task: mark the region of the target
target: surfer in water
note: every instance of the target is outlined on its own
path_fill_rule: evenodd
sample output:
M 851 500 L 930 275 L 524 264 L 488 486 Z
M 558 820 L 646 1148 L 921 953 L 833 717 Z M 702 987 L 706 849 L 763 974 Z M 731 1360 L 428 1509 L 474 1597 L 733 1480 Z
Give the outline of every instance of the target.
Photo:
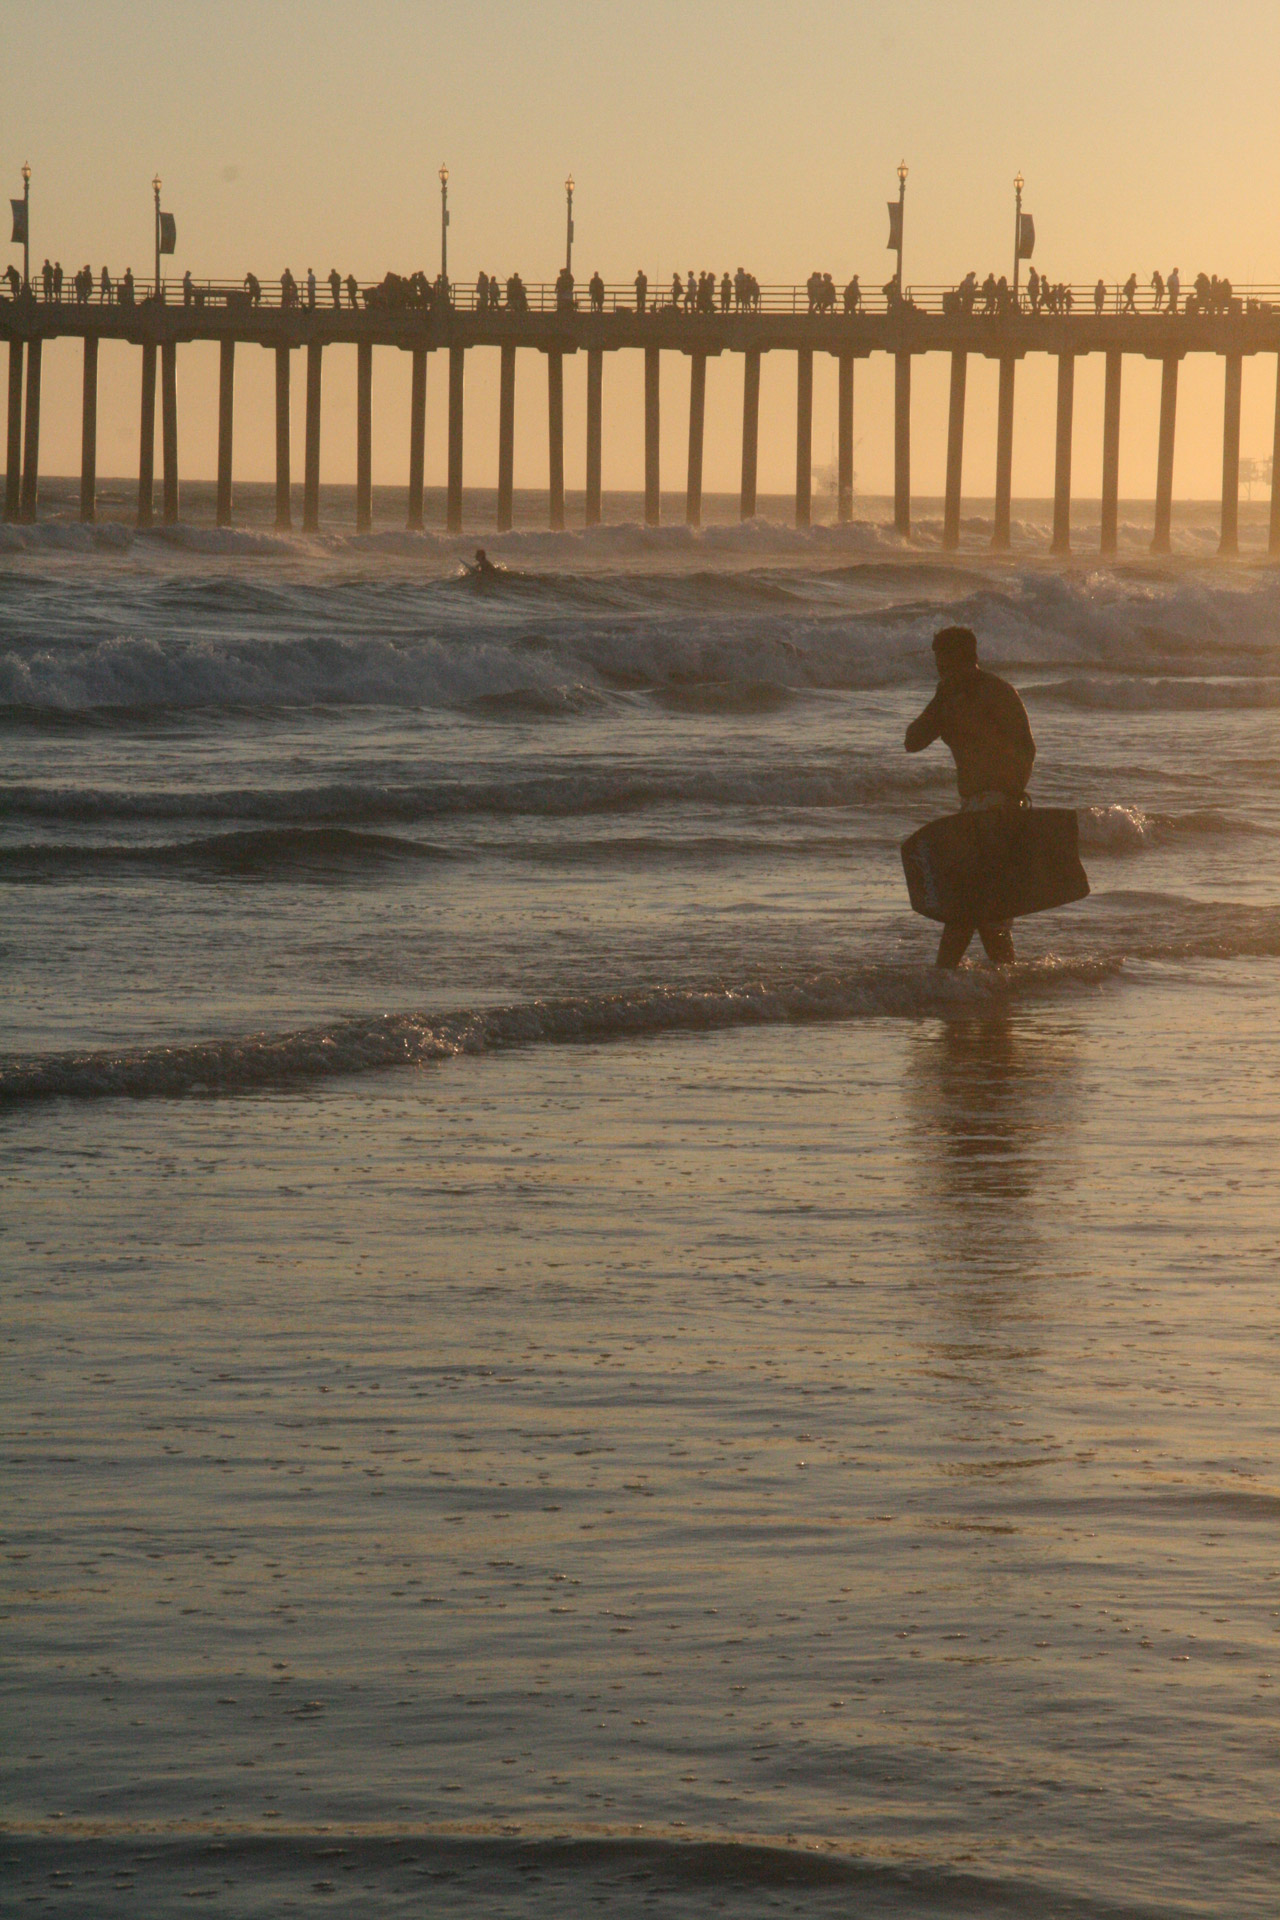
M 489 559 L 484 548 L 478 547 L 475 551 L 475 564 L 467 569 L 468 576 L 475 581 L 484 581 L 497 578 L 503 570 Z
M 919 753 L 941 737 L 954 757 L 962 812 L 1003 811 L 1023 805 L 1036 751 L 1026 710 L 1011 684 L 978 666 L 976 637 L 970 628 L 950 625 L 937 633 L 932 643 L 940 683 L 933 699 L 905 731 L 906 752 Z M 958 921 L 944 923 L 936 963 L 940 967 L 957 968 L 976 930 L 973 923 Z M 976 925 L 987 956 L 997 965 L 1012 965 L 1015 955 L 1008 921 Z

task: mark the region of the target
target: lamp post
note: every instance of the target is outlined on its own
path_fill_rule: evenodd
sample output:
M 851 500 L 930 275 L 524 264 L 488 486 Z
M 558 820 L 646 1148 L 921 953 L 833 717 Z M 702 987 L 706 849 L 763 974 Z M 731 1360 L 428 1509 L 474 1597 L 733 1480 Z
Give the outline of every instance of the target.
M 896 278 L 899 301 L 903 298 L 903 244 L 906 183 L 909 171 L 905 161 L 900 161 L 897 173 L 899 184 L 898 240 Z
M 1014 181 L 1016 198 L 1014 266 L 1012 287 L 1014 309 L 1019 307 L 1019 284 L 1022 235 L 1021 231 L 1022 209 L 1022 195 L 1025 182 L 1020 170 Z
M 21 171 L 24 185 L 24 212 L 23 251 L 24 255 L 23 282 L 24 291 L 30 291 L 29 254 L 29 236 L 30 226 L 29 213 L 31 169 L 28 162 L 24 161 Z
M 441 277 L 447 284 L 447 234 L 449 219 L 447 192 L 449 173 L 447 165 L 442 163 L 439 169 L 439 177 L 441 188 Z
M 160 209 L 161 179 L 157 173 L 152 182 L 154 201 L 155 277 L 154 295 L 157 304 L 160 300 L 161 288 L 161 213 Z
M 567 209 L 566 224 L 566 272 L 571 272 L 572 248 L 574 237 L 573 205 L 574 181 L 571 173 L 566 179 L 565 184 Z

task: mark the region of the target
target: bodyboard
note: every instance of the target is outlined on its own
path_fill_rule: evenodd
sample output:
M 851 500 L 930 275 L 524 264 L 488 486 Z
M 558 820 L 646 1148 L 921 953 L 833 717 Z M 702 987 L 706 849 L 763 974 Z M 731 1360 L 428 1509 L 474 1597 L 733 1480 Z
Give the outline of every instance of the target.
M 902 844 L 901 852 L 912 908 L 922 916 L 944 923 L 992 924 L 1058 907 L 1086 897 L 1090 889 L 1078 852 L 1078 820 L 1074 810 L 1021 807 L 949 815 L 924 825 Z

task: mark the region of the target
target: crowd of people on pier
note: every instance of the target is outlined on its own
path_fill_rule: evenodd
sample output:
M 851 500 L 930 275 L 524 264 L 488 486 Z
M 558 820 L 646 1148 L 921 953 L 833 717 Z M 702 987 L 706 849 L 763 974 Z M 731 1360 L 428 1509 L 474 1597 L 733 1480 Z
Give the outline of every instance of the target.
M 280 308 L 313 311 L 326 303 L 333 311 L 445 311 L 466 303 L 479 313 L 505 311 L 519 316 L 531 311 L 528 291 L 518 272 L 505 280 L 481 270 L 471 302 L 462 302 L 443 271 L 432 279 L 422 269 L 407 276 L 389 271 L 378 284 L 362 286 L 350 272 L 344 278 L 334 266 L 327 275 L 328 303 L 323 302 L 315 271 L 309 267 L 301 283 L 287 267 L 279 277 Z M 754 314 L 762 309 L 762 290 L 757 277 L 738 266 L 734 273 L 705 270 L 673 275 L 668 291 L 653 295 L 643 269 L 632 282 L 635 303 L 613 291 L 613 310 L 647 314 L 664 311 L 688 315 Z M 1066 318 L 1076 309 L 1078 291 L 1068 283 L 1054 281 L 1031 264 L 1024 289 L 990 271 L 981 282 L 974 270 L 941 296 L 945 314 L 1002 318 L 1018 312 Z M 1222 316 L 1247 310 L 1228 279 L 1200 272 L 1185 297 L 1176 265 L 1167 276 L 1155 270 L 1142 309 L 1153 313 Z M 88 306 L 96 292 L 99 304 L 126 307 L 158 297 L 153 291 L 138 295 L 131 268 L 114 283 L 106 265 L 98 277 L 88 263 L 69 279 L 73 303 Z M 838 290 L 831 273 L 813 271 L 804 286 L 809 315 L 856 315 L 864 310 L 858 274 Z M 197 283 L 188 269 L 180 280 L 183 306 L 201 308 L 208 302 L 263 304 L 262 282 L 250 271 L 238 292 Z M 17 267 L 10 264 L 2 275 L 12 301 L 26 295 L 52 304 L 63 302 L 65 281 L 62 263 L 45 258 L 34 287 L 25 288 Z M 1091 290 L 1092 312 L 1136 315 L 1140 312 L 1138 275 L 1132 272 L 1123 284 L 1109 285 L 1100 277 Z M 553 294 L 556 311 L 577 311 L 579 298 L 573 273 L 567 264 L 555 279 Z M 604 314 L 610 291 L 597 270 L 586 284 L 587 305 L 592 313 Z M 894 277 L 881 288 L 888 312 L 916 306 Z

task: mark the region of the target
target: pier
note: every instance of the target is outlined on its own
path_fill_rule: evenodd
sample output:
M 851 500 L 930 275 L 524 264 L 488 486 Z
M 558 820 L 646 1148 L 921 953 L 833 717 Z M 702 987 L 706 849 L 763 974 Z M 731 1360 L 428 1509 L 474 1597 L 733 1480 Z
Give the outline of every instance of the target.
M 644 495 L 646 523 L 658 523 L 662 356 L 681 353 L 691 360 L 685 519 L 700 525 L 707 360 L 736 353 L 744 360 L 740 511 L 745 520 L 756 512 L 761 358 L 793 353 L 797 364 L 795 521 L 811 524 L 813 356 L 831 355 L 838 367 L 836 512 L 841 523 L 852 519 L 855 362 L 885 353 L 894 363 L 894 525 L 905 537 L 911 530 L 912 361 L 931 352 L 950 356 L 943 547 L 959 546 L 968 360 L 974 355 L 999 363 L 992 547 L 1009 548 L 1017 366 L 1030 354 L 1050 355 L 1058 363 L 1052 552 L 1071 552 L 1071 484 L 1076 360 L 1093 353 L 1105 358 L 1101 553 L 1116 552 L 1121 407 L 1125 356 L 1160 362 L 1161 392 L 1155 475 L 1153 552 L 1169 551 L 1179 366 L 1188 354 L 1214 355 L 1224 364 L 1220 553 L 1237 553 L 1242 366 L 1248 355 L 1276 357 L 1276 401 L 1268 551 L 1280 554 L 1280 288 L 1241 288 L 1224 311 L 1123 311 L 1120 288 L 1109 288 L 1098 312 L 1092 287 L 1075 290 L 1075 312 L 962 311 L 949 288 L 910 288 L 903 299 L 878 295 L 849 312 L 812 311 L 805 287 L 765 287 L 749 310 L 687 312 L 682 304 L 637 301 L 633 287 L 606 287 L 576 304 L 554 285 L 522 288 L 519 306 L 479 304 L 471 289 L 407 291 L 414 283 L 398 280 L 393 298 L 383 283 L 314 304 L 215 282 L 162 285 L 159 293 L 128 305 L 91 299 L 0 298 L 0 338 L 8 349 L 5 519 L 31 522 L 38 513 L 42 343 L 67 336 L 83 340 L 80 518 L 95 519 L 98 349 L 102 339 L 126 341 L 139 349 L 138 527 L 155 523 L 156 384 L 160 389 L 161 521 L 179 521 L 178 354 L 192 341 L 218 342 L 217 522 L 233 524 L 236 349 L 258 348 L 275 354 L 276 525 L 292 525 L 290 435 L 294 354 L 305 354 L 303 530 L 319 529 L 323 375 L 326 348 L 353 344 L 357 350 L 356 517 L 360 531 L 373 525 L 372 464 L 375 348 L 411 354 L 407 526 L 423 526 L 426 394 L 429 377 L 447 378 L 446 528 L 463 530 L 467 355 L 488 348 L 500 354 L 497 529 L 511 528 L 518 356 L 545 359 L 549 525 L 564 527 L 564 357 L 587 355 L 585 525 L 599 524 L 606 356 L 633 351 L 644 355 Z M 433 355 L 443 376 L 428 374 Z

